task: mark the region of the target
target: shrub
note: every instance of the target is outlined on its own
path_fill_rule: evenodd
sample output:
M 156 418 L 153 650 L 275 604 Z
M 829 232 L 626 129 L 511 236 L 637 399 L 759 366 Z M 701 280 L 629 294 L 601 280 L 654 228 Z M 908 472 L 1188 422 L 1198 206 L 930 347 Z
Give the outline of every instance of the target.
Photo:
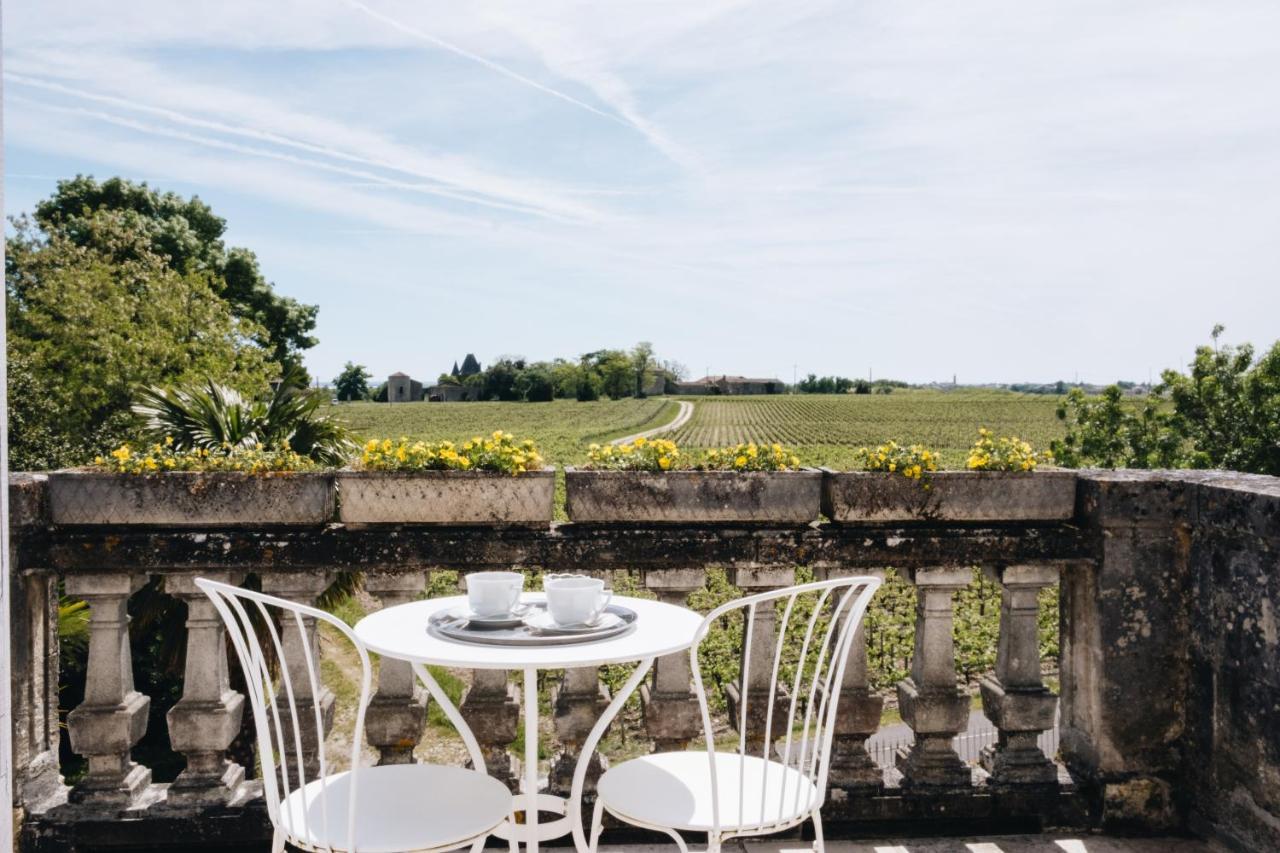
M 477 436 L 459 446 L 450 441 L 432 442 L 414 441 L 403 437 L 394 442 L 390 439 L 370 440 L 364 447 L 359 463 L 362 469 L 376 471 L 472 470 L 495 472 L 516 475 L 540 468 L 543 460 L 533 440 L 517 441 L 512 434 L 500 430 L 494 432 L 488 438 Z
M 1004 436 L 993 438 L 993 433 L 985 428 L 980 428 L 978 438 L 970 449 L 966 466 L 971 470 L 988 471 L 1031 471 L 1041 462 L 1049 463 L 1053 461 L 1052 453 L 1044 452 L 1037 454 L 1029 443 L 1016 437 Z
M 346 429 L 333 418 L 319 413 L 324 398 L 305 387 L 301 372 L 294 370 L 287 373 L 268 398 L 249 401 L 234 389 L 209 380 L 201 385 L 184 385 L 166 389 L 151 387 L 140 392 L 132 411 L 144 418 L 146 431 L 157 440 L 171 440 L 176 450 L 199 449 L 216 450 L 226 447 L 286 447 L 320 464 L 342 465 L 356 449 Z

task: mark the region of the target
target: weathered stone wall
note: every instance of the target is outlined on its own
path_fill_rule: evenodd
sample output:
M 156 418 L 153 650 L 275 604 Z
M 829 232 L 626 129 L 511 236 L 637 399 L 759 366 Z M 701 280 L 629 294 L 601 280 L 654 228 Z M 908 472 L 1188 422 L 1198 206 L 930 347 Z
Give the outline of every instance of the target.
M 1078 516 L 1094 542 L 1095 561 L 1065 575 L 1062 582 L 1062 751 L 1069 768 L 1099 787 L 1103 825 L 1114 830 L 1173 828 L 1181 822 L 1172 797 L 1180 769 L 1187 673 L 1187 636 L 1189 609 L 1187 485 L 1152 472 L 1093 472 L 1080 476 Z
M 1096 785 L 1103 828 L 1145 830 L 1188 827 L 1245 851 L 1280 850 L 1280 479 L 1218 472 L 1124 472 L 1082 473 L 1077 515 L 1097 557 L 1062 577 L 1062 752 L 1068 765 L 1082 781 Z
M 941 519 L 805 526 L 560 524 L 537 528 L 504 528 L 321 524 L 186 528 L 148 524 L 54 525 L 41 476 L 17 475 L 10 491 L 15 554 L 13 682 L 16 752 L 25 769 L 19 802 L 42 817 L 28 825 L 32 849 L 61 850 L 114 838 L 170 839 L 159 827 L 173 816 L 161 810 L 126 821 L 69 819 L 46 805 L 66 796 L 56 769 L 56 581 L 98 594 L 110 647 L 128 661 L 129 648 L 114 641 L 124 621 L 108 619 L 110 607 L 122 610 L 136 580 L 150 574 L 170 575 L 177 596 L 192 575 L 261 576 L 265 587 L 300 600 L 315 596 L 335 569 L 364 570 L 375 593 L 390 603 L 418 593 L 432 568 L 640 569 L 648 587 L 677 602 L 700 582 L 703 566 L 725 565 L 744 589 L 768 576 L 765 588 L 789 583 L 794 565 L 809 565 L 821 575 L 897 567 L 934 602 L 919 611 L 917 631 L 949 639 L 951 585 L 946 574 L 957 566 L 981 565 L 1006 588 L 1000 640 L 1008 646 L 984 701 L 1043 699 L 1048 690 L 1013 667 L 1018 639 L 1018 603 L 1060 572 L 1062 593 L 1062 754 L 1074 777 L 973 776 L 953 785 L 907 785 L 895 775 L 855 777 L 833 790 L 828 811 L 833 824 L 855 832 L 949 822 L 968 831 L 1063 826 L 1147 831 L 1191 828 L 1243 850 L 1280 849 L 1280 479 L 1208 472 L 1080 472 L 1074 517 L 1055 521 L 954 522 Z M 247 810 L 193 813 L 191 834 L 213 847 L 266 830 L 254 799 Z M 646 715 L 688 702 L 688 672 L 670 668 L 648 693 Z M 469 715 L 491 708 L 512 719 L 515 708 L 502 679 L 489 697 L 479 683 L 462 710 Z M 955 678 L 947 642 L 920 679 L 944 696 Z M 78 751 L 125 774 L 128 747 L 102 741 Z M 135 695 L 131 683 L 112 683 L 112 694 L 89 711 L 142 718 L 116 699 Z M 869 726 L 853 720 L 840 733 L 855 754 L 878 718 L 878 705 Z M 1011 709 L 1001 725 L 1008 765 L 1023 728 Z M 202 626 L 205 651 L 223 645 L 198 618 L 188 624 Z M 418 707 L 383 683 L 387 704 Z M 930 781 L 929 766 L 907 764 L 915 782 Z M 224 743 L 185 750 L 220 757 Z M 678 727 L 659 733 L 673 743 L 690 736 Z M 950 729 L 928 730 L 945 746 Z M 858 699 L 865 684 L 844 685 Z M 506 735 L 489 745 L 505 753 Z
M 1218 838 L 1243 851 L 1280 850 L 1280 483 L 1274 478 L 1216 474 L 1195 482 L 1195 529 L 1190 551 L 1192 594 L 1189 673 L 1183 746 L 1185 777 L 1179 792 L 1185 799 L 1191 828 Z

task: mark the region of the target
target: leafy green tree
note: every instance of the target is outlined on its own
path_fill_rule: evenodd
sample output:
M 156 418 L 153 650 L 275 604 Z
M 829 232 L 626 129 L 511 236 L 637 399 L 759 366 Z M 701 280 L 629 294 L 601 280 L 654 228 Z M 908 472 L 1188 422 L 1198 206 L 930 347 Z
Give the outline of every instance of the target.
M 1237 347 L 1217 344 L 1223 329 L 1219 324 L 1212 331 L 1213 345 L 1197 348 L 1188 376 L 1171 370 L 1163 373 L 1161 390 L 1167 394 L 1174 407 L 1173 426 L 1193 447 L 1192 463 L 1199 467 L 1212 467 L 1266 474 L 1280 474 L 1280 341 L 1255 362 L 1255 349 L 1247 343 Z
M 621 350 L 600 350 L 582 356 L 583 367 L 598 376 L 598 391 L 614 399 L 618 399 L 633 396 L 636 389 L 635 364 L 630 354 Z
M 27 392 L 10 396 L 11 459 L 14 468 L 47 468 L 83 463 L 106 447 L 134 437 L 138 424 L 128 408 L 138 385 L 213 380 L 241 389 L 261 387 L 280 369 L 258 343 L 263 330 L 253 322 L 234 315 L 230 305 L 219 297 L 208 273 L 192 269 L 177 271 L 155 249 L 155 239 L 128 211 L 100 210 L 79 217 L 75 239 L 60 230 L 42 233 L 27 217 L 13 220 L 14 233 L 6 242 L 6 288 L 9 329 L 8 356 Z
M 59 182 L 53 195 L 35 207 L 34 219 L 43 231 L 123 263 L 141 258 L 140 251 L 163 260 L 178 275 L 194 274 L 205 277 L 214 293 L 226 301 L 236 317 L 253 324 L 253 339 L 268 351 L 271 359 L 287 369 L 301 365 L 301 351 L 314 346 L 317 308 L 277 294 L 261 272 L 256 256 L 249 249 L 225 246 L 223 239 L 227 223 L 197 197 L 187 198 L 117 177 L 100 182 L 90 176 L 81 176 Z M 93 223 L 103 213 L 115 214 L 136 238 L 121 244 Z
M 550 402 L 553 398 L 555 388 L 549 366 L 545 363 L 536 363 L 525 369 L 519 376 L 516 383 L 518 398 L 530 402 Z
M 1172 425 L 1169 413 L 1163 410 L 1159 398 L 1151 398 L 1140 404 L 1125 404 L 1121 388 L 1112 384 L 1097 398 L 1088 398 L 1080 388 L 1073 388 L 1057 410 L 1057 416 L 1068 425 L 1065 437 L 1050 443 L 1055 462 L 1066 467 L 1143 468 L 1176 467 L 1185 463 L 1181 438 Z
M 1165 370 L 1161 384 L 1141 402 L 1125 403 L 1120 385 L 1108 386 L 1098 398 L 1087 398 L 1081 389 L 1071 389 L 1057 413 L 1068 424 L 1065 438 L 1050 445 L 1056 460 L 1066 466 L 1098 465 L 1104 467 L 1212 467 L 1258 473 L 1280 474 L 1280 341 L 1257 361 L 1252 345 L 1234 347 L 1217 345 L 1222 329 L 1219 325 L 1212 330 L 1213 345 L 1198 347 L 1188 374 Z
M 632 369 L 635 375 L 634 386 L 634 397 L 644 397 L 646 388 L 652 379 L 656 363 L 653 346 L 650 342 L 642 341 L 633 348 L 630 354 Z
M 591 370 L 581 369 L 578 374 L 574 397 L 578 402 L 589 402 L 598 400 L 601 392 L 599 376 Z
M 366 399 L 369 395 L 368 380 L 372 377 L 364 366 L 348 361 L 339 375 L 334 381 L 334 386 L 336 397 L 339 401 L 353 401 Z
M 832 376 L 819 377 L 811 373 L 796 384 L 796 389 L 802 393 L 839 394 L 847 393 L 856 386 L 854 381 L 846 377 Z M 865 380 L 858 380 L 865 385 Z

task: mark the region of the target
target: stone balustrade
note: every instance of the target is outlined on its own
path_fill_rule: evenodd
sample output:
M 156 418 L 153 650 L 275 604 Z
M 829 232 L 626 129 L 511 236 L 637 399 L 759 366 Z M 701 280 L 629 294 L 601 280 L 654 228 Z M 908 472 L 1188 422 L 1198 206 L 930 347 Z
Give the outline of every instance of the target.
M 265 592 L 312 604 L 340 571 L 362 571 L 365 591 L 384 607 L 423 596 L 431 571 L 500 568 L 638 572 L 644 588 L 661 600 L 682 604 L 705 584 L 707 567 L 720 566 L 744 594 L 791 585 L 801 565 L 821 578 L 895 570 L 916 592 L 914 643 L 909 674 L 889 697 L 871 688 L 865 624 L 855 637 L 840 692 L 826 808 L 828 835 L 941 820 L 975 833 L 1051 826 L 1197 830 L 1255 850 L 1280 845 L 1280 794 L 1260 780 L 1280 778 L 1280 616 L 1280 480 L 1236 475 L 1146 472 L 1080 474 L 1074 518 L 1017 522 L 948 521 L 935 515 L 915 521 L 796 525 L 559 525 L 500 529 L 390 525 L 195 527 L 54 525 L 46 514 L 40 476 L 19 475 L 14 486 L 15 772 L 24 850 L 71 850 L 91 842 L 160 850 L 204 843 L 226 849 L 259 845 L 270 835 L 253 767 L 230 754 L 246 723 L 245 698 L 233 688 L 224 629 L 191 580 L 200 575 L 237 584 L 253 577 Z M 166 714 L 169 744 L 186 765 L 171 782 L 159 782 L 131 754 L 153 720 L 148 697 L 135 689 L 128 609 L 130 597 L 152 575 L 163 575 L 165 592 L 187 608 L 183 693 Z M 999 734 L 974 764 L 962 759 L 952 740 L 969 726 L 972 693 L 959 684 L 954 643 L 954 598 L 978 566 L 1001 590 L 995 669 L 978 681 L 982 710 Z M 426 725 L 427 700 L 407 665 L 382 659 L 367 722 L 367 741 L 381 763 L 412 762 Z M 519 698 L 508 672 L 477 670 L 459 707 L 481 746 L 489 772 L 515 788 Z M 643 728 L 657 750 L 695 747 L 703 733 L 686 654 L 660 659 L 639 694 Z M 550 788 L 565 792 L 585 737 L 609 697 L 595 668 L 550 675 L 553 739 L 548 771 Z M 69 746 L 88 766 L 70 785 L 59 777 L 56 590 L 91 604 L 85 698 L 65 716 Z M 725 685 L 729 725 L 761 749 L 768 672 L 779 625 L 763 610 L 742 646 L 756 662 L 741 680 Z M 1038 597 L 1053 584 L 1061 584 L 1061 698 L 1045 685 L 1039 653 Z M 328 733 L 337 703 L 332 690 L 300 676 L 296 725 L 308 756 Z M 893 698 L 914 739 L 888 768 L 873 760 L 867 742 L 879 731 L 886 698 Z M 279 634 L 285 666 L 323 653 L 315 624 Z M 1037 738 L 1056 723 L 1061 718 L 1062 753 L 1046 756 Z M 737 714 L 744 694 L 751 714 Z

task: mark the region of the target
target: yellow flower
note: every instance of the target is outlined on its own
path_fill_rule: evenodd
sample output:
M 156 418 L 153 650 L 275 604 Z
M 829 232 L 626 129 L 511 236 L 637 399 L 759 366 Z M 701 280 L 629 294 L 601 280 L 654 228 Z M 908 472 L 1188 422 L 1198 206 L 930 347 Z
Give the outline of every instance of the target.
M 668 470 L 671 466 L 671 459 L 666 456 L 661 456 L 658 461 L 659 466 L 663 471 Z
M 736 458 L 734 462 L 735 466 L 740 468 L 745 466 L 748 461 L 746 457 L 741 455 Z

